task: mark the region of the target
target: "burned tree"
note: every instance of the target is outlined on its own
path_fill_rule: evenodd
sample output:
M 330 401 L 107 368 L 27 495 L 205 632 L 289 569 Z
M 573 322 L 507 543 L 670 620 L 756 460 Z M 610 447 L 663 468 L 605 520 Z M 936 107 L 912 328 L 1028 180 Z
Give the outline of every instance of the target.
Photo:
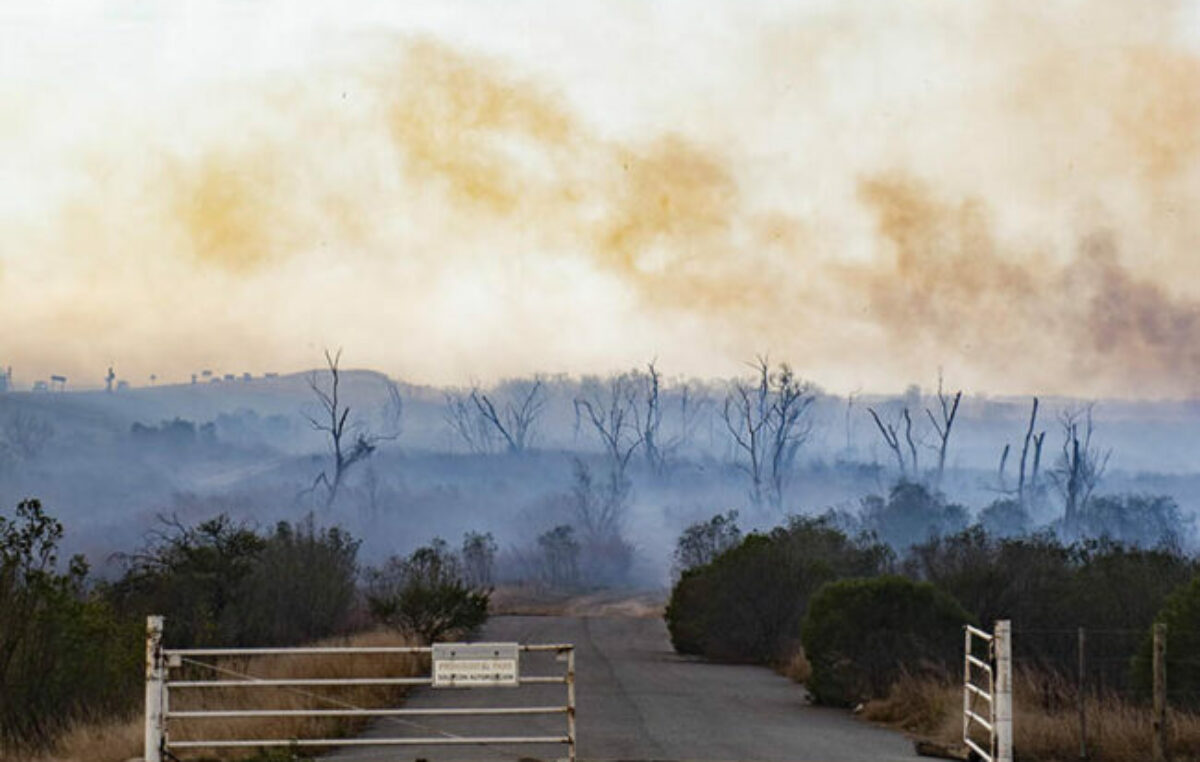
M 1006 473 L 1006 465 L 1012 450 L 1012 444 L 1006 443 L 1002 451 L 998 474 L 998 490 L 1001 494 L 1014 496 L 1017 504 L 1024 511 L 1028 512 L 1040 493 L 1039 478 L 1043 444 L 1046 434 L 1045 430 L 1035 433 L 1040 401 L 1033 396 L 1030 415 L 1022 443 L 1018 468 L 1016 488 L 1009 488 Z
M 444 420 L 458 438 L 462 440 L 469 452 L 482 455 L 491 452 L 493 448 L 493 430 L 491 425 L 480 413 L 470 393 L 460 392 L 450 392 L 445 395 Z
M 1064 435 L 1061 454 L 1051 476 L 1064 500 L 1064 512 L 1063 527 L 1067 533 L 1072 534 L 1078 531 L 1082 514 L 1086 508 L 1093 492 L 1102 477 L 1111 454 L 1111 450 L 1101 450 L 1091 444 L 1094 431 L 1093 414 L 1093 403 L 1082 407 L 1063 411 L 1058 418 Z
M 1046 435 L 1045 431 L 1034 434 L 1039 407 L 1039 399 L 1035 396 L 1032 401 L 1030 418 L 1024 438 L 1022 448 L 1018 475 L 1017 496 L 1018 502 L 1026 508 L 1038 496 L 1038 480 L 1043 443 Z M 1033 446 L 1033 457 L 1029 479 L 1027 483 L 1027 463 L 1031 442 Z
M 644 436 L 641 430 L 637 413 L 638 384 L 635 374 L 627 373 L 612 377 L 605 388 L 593 388 L 589 395 L 580 397 L 575 400 L 576 413 L 579 418 L 585 416 L 601 441 L 608 467 L 608 482 L 605 486 L 606 498 L 616 506 L 622 505 L 629 489 L 629 482 L 626 474 L 633 454 L 644 442 Z
M 935 448 L 938 454 L 938 461 L 935 484 L 940 486 L 944 475 L 946 457 L 950 438 L 963 393 L 960 389 L 951 397 L 946 394 L 943 389 L 943 379 L 939 373 L 937 396 L 938 406 L 937 416 L 928 406 L 925 410 L 938 436 L 938 443 Z
M 471 391 L 470 398 L 480 415 L 502 439 L 510 453 L 518 454 L 526 451 L 532 443 L 535 423 L 545 407 L 546 399 L 544 382 L 536 377 L 530 380 L 512 380 L 500 386 L 507 391 L 509 399 L 498 409 L 493 399 L 476 388 Z
M 920 478 L 918 452 L 912 432 L 913 426 L 912 419 L 909 409 L 906 405 L 901 410 L 899 418 L 903 420 L 904 448 L 900 440 L 899 420 L 890 420 L 885 422 L 874 408 L 868 408 L 869 413 L 874 421 L 885 443 L 893 453 L 897 461 L 902 480 L 909 480 L 911 471 L 911 480 L 916 481 Z M 909 455 L 909 460 L 905 456 L 905 446 Z
M 812 425 L 808 412 L 817 394 L 812 384 L 797 377 L 787 364 L 782 364 L 772 373 L 767 357 L 759 357 L 753 367 L 756 373 L 752 379 L 733 381 L 724 403 L 722 417 L 740 455 L 736 462 L 738 468 L 747 474 L 751 482 L 750 496 L 755 505 L 761 505 L 765 496 L 776 509 L 782 506 L 784 489 L 799 450 L 811 433 Z
M 644 453 L 648 464 L 654 473 L 661 474 L 665 469 L 666 454 L 660 444 L 660 432 L 662 425 L 661 374 L 654 361 L 647 363 L 647 374 L 644 380 L 645 386 L 645 407 L 640 419 Z
M 670 461 L 678 449 L 684 446 L 693 433 L 700 413 L 707 401 L 702 397 L 697 399 L 689 384 L 680 384 L 673 393 L 678 402 L 678 409 L 669 417 L 676 422 L 674 426 L 663 426 L 669 406 L 674 412 L 674 404 L 671 392 L 664 391 L 661 371 L 657 367 L 656 361 L 651 361 L 647 365 L 646 374 L 634 374 L 644 387 L 637 413 L 642 436 L 643 453 L 652 472 L 661 475 L 666 471 Z
M 307 492 L 313 492 L 323 486 L 326 492 L 325 509 L 329 509 L 333 504 L 350 468 L 369 457 L 375 450 L 380 442 L 397 438 L 399 433 L 376 434 L 366 431 L 350 419 L 351 409 L 340 397 L 341 374 L 340 367 L 341 349 L 332 356 L 327 349 L 324 354 L 327 364 L 329 379 L 326 385 L 314 370 L 308 377 L 308 385 L 319 403 L 320 409 L 316 415 L 304 414 L 313 429 L 327 435 L 333 459 L 331 476 L 328 469 L 320 472 Z

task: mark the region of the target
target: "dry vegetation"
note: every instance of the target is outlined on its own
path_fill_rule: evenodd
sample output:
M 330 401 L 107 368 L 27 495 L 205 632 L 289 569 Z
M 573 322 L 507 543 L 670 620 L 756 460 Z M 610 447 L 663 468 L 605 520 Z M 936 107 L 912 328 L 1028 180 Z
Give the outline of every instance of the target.
M 1019 759 L 1037 762 L 1073 762 L 1080 758 L 1079 718 L 1075 692 L 1070 683 L 1062 678 L 1025 673 L 1018 675 L 1014 700 L 1014 746 Z M 953 748 L 961 748 L 962 689 L 958 684 L 942 682 L 933 679 L 905 677 L 896 683 L 887 697 L 867 703 L 863 713 L 867 719 L 902 729 L 914 735 Z M 1152 718 L 1149 706 L 1133 702 L 1119 695 L 1110 693 L 1089 696 L 1086 707 L 1089 758 L 1109 762 L 1144 762 L 1150 754 Z M 1173 711 L 1169 720 L 1173 758 L 1177 762 L 1200 759 L 1200 715 Z
M 797 644 L 792 654 L 784 661 L 776 665 L 777 672 L 795 682 L 803 684 L 809 680 L 812 674 L 812 668 L 805 653 L 802 645 Z
M 397 706 L 404 698 L 404 689 L 393 686 L 367 687 L 272 688 L 179 690 L 171 695 L 171 709 L 200 709 L 277 708 L 281 709 L 374 707 Z M 318 655 L 314 656 L 267 656 L 244 659 L 223 659 L 216 663 L 220 669 L 261 678 L 289 678 L 400 677 L 416 675 L 424 668 L 419 658 L 406 655 Z M 207 739 L 264 738 L 343 737 L 357 732 L 365 722 L 359 718 L 283 718 L 173 720 L 170 735 L 178 741 L 201 736 Z M 77 725 L 64 734 L 54 755 L 40 758 L 39 762 L 118 762 L 142 755 L 142 716 L 127 719 Z M 369 647 L 409 645 L 401 636 L 393 632 L 381 630 L 321 641 L 315 645 Z M 252 751 L 223 750 L 214 753 L 192 754 L 193 758 L 224 759 L 251 757 Z M 188 664 L 184 670 L 198 679 L 217 679 L 212 670 Z

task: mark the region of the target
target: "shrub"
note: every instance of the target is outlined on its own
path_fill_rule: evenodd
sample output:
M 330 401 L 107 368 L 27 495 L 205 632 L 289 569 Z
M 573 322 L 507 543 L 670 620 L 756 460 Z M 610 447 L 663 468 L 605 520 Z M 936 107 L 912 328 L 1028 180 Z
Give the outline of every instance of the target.
M 1148 495 L 1127 494 L 1123 495 L 1102 495 L 1093 497 L 1082 506 L 1079 517 L 1079 531 L 1082 536 L 1099 538 L 1104 537 L 1133 546 L 1148 547 L 1163 546 L 1174 547 L 1179 545 L 1190 536 L 1189 522 L 1185 521 L 1175 500 L 1168 495 Z
M 753 533 L 706 565 L 685 572 L 673 588 L 665 615 L 673 645 L 678 652 L 700 654 L 715 659 L 759 663 L 778 663 L 790 657 L 794 649 L 810 596 L 825 582 L 848 576 L 866 576 L 882 572 L 890 562 L 890 551 L 872 542 L 851 540 L 822 519 L 798 518 L 766 535 Z
M 12 519 L 0 516 L 0 751 L 45 748 L 62 728 L 81 717 L 128 710 L 136 696 L 141 673 L 139 664 L 142 639 L 135 628 L 119 620 L 102 600 L 88 595 L 84 586 L 88 568 L 81 557 L 72 558 L 66 573 L 57 571 L 57 546 L 63 535 L 63 526 L 45 513 L 37 499 L 20 502 Z
M 573 526 L 563 524 L 546 531 L 537 537 L 538 555 L 538 574 L 544 584 L 552 588 L 569 589 L 577 587 L 579 582 L 579 565 L 580 545 L 575 538 Z
M 819 703 L 842 706 L 885 696 L 890 686 L 902 675 L 931 671 L 944 673 L 961 658 L 961 628 L 970 617 L 952 597 L 930 585 L 891 575 L 868 579 L 841 580 L 824 586 L 812 599 L 802 630 L 803 645 L 813 671 L 807 688 Z
M 1013 537 L 1027 534 L 1033 525 L 1033 521 L 1028 511 L 1021 501 L 1009 498 L 1002 498 L 994 501 L 980 511 L 978 519 L 979 523 L 988 534 L 994 537 Z
M 131 616 L 158 614 L 165 616 L 165 641 L 172 647 L 189 647 L 194 645 L 283 646 L 331 635 L 342 628 L 355 601 L 358 541 L 339 528 L 316 528 L 311 516 L 294 524 L 279 522 L 271 533 L 263 534 L 222 514 L 190 528 L 173 519 L 164 521 L 165 528 L 153 534 L 142 550 L 126 557 L 127 571 L 108 591 L 119 610 Z
M 243 645 L 289 645 L 323 638 L 344 629 L 356 600 L 357 588 L 357 553 L 360 543 L 339 527 L 316 528 L 311 513 L 305 520 L 294 524 L 279 522 L 272 533 L 267 535 L 240 587 L 240 594 L 231 604 L 236 618 L 237 642 Z
M 473 630 L 486 622 L 490 593 L 470 588 L 464 581 L 459 560 L 450 552 L 444 541 L 436 539 L 428 546 L 419 548 L 406 558 L 391 557 L 382 568 L 373 570 L 368 575 L 367 601 L 371 612 L 380 622 L 431 643 L 453 630 Z
M 738 511 L 730 510 L 725 515 L 717 514 L 709 520 L 695 523 L 687 527 L 677 540 L 674 555 L 675 571 L 679 574 L 689 569 L 705 565 L 711 562 L 722 553 L 738 544 L 741 539 L 741 532 L 737 525 Z
M 236 523 L 223 514 L 192 527 L 185 526 L 176 519 L 163 519 L 164 528 L 154 533 L 140 551 L 123 557 L 127 565 L 126 573 L 112 588 L 112 594 L 122 611 L 135 614 L 160 614 L 165 617 L 164 638 L 173 648 L 236 643 L 240 638 L 236 606 L 244 591 L 243 583 L 252 572 L 258 555 L 265 546 L 265 541 L 250 527 Z
M 878 496 L 869 496 L 863 500 L 862 519 L 864 528 L 873 532 L 882 540 L 898 550 L 905 551 L 911 546 L 937 536 L 959 532 L 966 528 L 968 521 L 967 511 L 961 505 L 946 503 L 943 497 L 919 483 L 900 481 L 893 486 L 886 501 Z
M 1082 626 L 1094 631 L 1087 644 L 1089 668 L 1104 685 L 1124 690 L 1129 677 L 1128 665 L 1141 639 L 1132 634 L 1147 629 L 1171 592 L 1190 579 L 1197 569 L 1196 561 L 1173 550 L 1135 548 L 1100 539 L 1066 546 L 1053 535 L 1043 534 L 1020 538 L 994 539 L 977 526 L 957 535 L 937 538 L 913 548 L 904 570 L 911 577 L 931 582 L 960 602 L 969 613 L 986 626 L 998 619 L 1009 619 L 1023 632 L 1014 642 L 1015 658 L 1044 670 L 1069 675 L 1077 669 L 1076 627 Z
M 1154 623 L 1166 624 L 1166 662 L 1168 703 L 1173 707 L 1194 709 L 1200 707 L 1200 664 L 1194 656 L 1200 649 L 1200 576 L 1181 586 L 1168 596 Z M 1131 665 L 1132 681 L 1136 690 L 1144 696 L 1150 696 L 1153 683 L 1152 670 L 1153 666 L 1152 647 L 1152 628 L 1146 635 Z
M 471 586 L 477 588 L 491 588 L 493 584 L 495 560 L 497 545 L 491 533 L 468 532 L 464 534 L 461 552 L 464 569 L 465 581 Z

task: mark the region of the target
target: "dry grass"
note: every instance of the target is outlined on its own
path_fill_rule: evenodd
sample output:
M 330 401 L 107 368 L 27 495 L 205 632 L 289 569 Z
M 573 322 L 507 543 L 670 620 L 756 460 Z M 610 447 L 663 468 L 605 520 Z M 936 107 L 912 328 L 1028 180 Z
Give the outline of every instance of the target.
M 1014 697 L 1014 745 L 1018 758 L 1026 762 L 1075 762 L 1080 758 L 1080 729 L 1076 695 L 1072 685 L 1061 677 L 1025 672 L 1017 675 Z M 932 679 L 905 677 L 896 683 L 886 698 L 868 702 L 863 711 L 867 719 L 889 725 L 948 746 L 961 748 L 962 712 L 962 686 Z M 1145 762 L 1150 754 L 1152 719 L 1149 707 L 1128 701 L 1114 693 L 1088 697 L 1086 708 L 1089 759 L 1111 762 Z M 1173 758 L 1177 762 L 1200 759 L 1200 714 L 1173 711 L 1169 720 Z
M 958 686 L 949 685 L 928 677 L 915 677 L 905 674 L 894 684 L 886 698 L 868 702 L 863 709 L 863 716 L 868 720 L 899 728 L 916 735 L 943 742 L 957 741 L 961 731 L 962 692 Z
M 210 709 L 273 708 L 285 709 L 373 707 L 396 706 L 403 700 L 404 688 L 392 686 L 370 687 L 266 688 L 209 689 L 178 690 L 171 694 L 171 709 Z M 312 656 L 269 656 L 238 659 L 206 660 L 224 670 L 261 678 L 290 678 L 405 677 L 423 673 L 427 666 L 417 657 L 405 655 L 320 655 Z M 261 718 L 173 720 L 169 729 L 174 740 L 193 739 L 343 737 L 357 733 L 366 722 L 361 718 L 283 718 Z M 118 762 L 142 755 L 142 716 L 77 725 L 63 735 L 54 754 L 37 762 Z M 313 645 L 367 647 L 408 645 L 402 637 L 391 631 L 373 631 L 346 638 L 329 639 Z M 229 675 L 188 663 L 180 673 L 193 678 L 207 680 Z M 252 751 L 222 750 L 191 755 L 208 759 L 227 759 L 252 756 Z
M 802 645 L 797 644 L 793 654 L 783 662 L 776 666 L 776 672 L 798 683 L 806 683 L 811 677 L 812 670 Z

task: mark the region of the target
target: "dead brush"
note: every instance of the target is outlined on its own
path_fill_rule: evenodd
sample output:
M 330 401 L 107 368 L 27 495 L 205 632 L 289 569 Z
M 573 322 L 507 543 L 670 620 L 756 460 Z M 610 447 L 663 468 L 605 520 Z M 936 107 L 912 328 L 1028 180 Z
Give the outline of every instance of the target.
M 864 705 L 863 715 L 866 719 L 899 728 L 911 733 L 942 742 L 956 741 L 961 733 L 962 688 L 931 676 L 916 676 L 906 673 L 891 688 L 887 696 L 881 699 L 871 700 Z
M 806 656 L 803 646 L 797 644 L 789 657 L 776 665 L 776 672 L 798 683 L 804 684 L 811 678 L 812 670 L 811 665 Z
M 217 670 L 191 663 L 172 673 L 203 680 L 235 679 L 239 676 L 282 679 L 311 678 L 409 677 L 424 673 L 428 662 L 421 656 L 398 654 L 369 654 L 329 655 L 324 654 L 195 660 L 215 666 Z M 211 688 L 173 690 L 170 697 L 172 710 L 259 709 L 334 709 L 396 707 L 406 695 L 403 686 L 319 686 L 315 687 Z M 368 718 L 324 717 L 258 717 L 250 718 L 179 719 L 170 722 L 170 737 L 175 740 L 220 740 L 240 738 L 278 739 L 351 736 L 364 728 Z M 36 761 L 118 762 L 142 755 L 143 719 L 140 715 L 126 719 L 76 725 L 63 735 L 54 754 Z M 386 647 L 412 645 L 394 631 L 379 630 L 342 638 L 329 639 L 313 644 L 317 646 Z M 254 757 L 255 749 L 200 749 L 178 754 L 183 759 L 236 759 Z
M 1077 695 L 1073 682 L 1061 675 L 1035 670 L 1017 670 L 1014 688 L 1014 751 L 1022 762 L 1063 762 L 1080 759 L 1080 731 Z M 863 713 L 867 719 L 901 729 L 944 747 L 962 749 L 962 686 L 954 681 L 905 675 L 892 686 L 887 696 L 866 703 Z M 1090 693 L 1085 700 L 1088 758 L 1108 762 L 1144 762 L 1149 758 L 1153 717 L 1150 707 L 1114 692 Z M 1175 761 L 1200 760 L 1200 714 L 1173 710 L 1169 718 L 1172 754 Z

